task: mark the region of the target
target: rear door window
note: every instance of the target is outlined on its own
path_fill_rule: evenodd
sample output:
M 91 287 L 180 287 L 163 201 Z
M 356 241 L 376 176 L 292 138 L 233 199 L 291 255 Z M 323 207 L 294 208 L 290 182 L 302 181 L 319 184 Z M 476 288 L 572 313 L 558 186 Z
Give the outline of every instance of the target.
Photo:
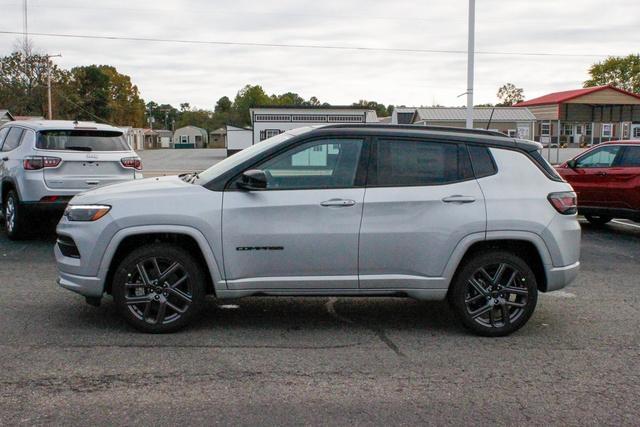
M 368 181 L 368 186 L 379 186 L 390 187 L 439 185 L 455 182 L 472 177 L 471 169 L 468 155 L 463 146 L 455 143 L 433 142 L 420 140 L 380 139 L 375 142 Z
M 4 140 L 2 147 L 3 152 L 11 151 L 15 149 L 19 146 L 22 139 L 23 131 L 22 129 L 16 127 L 12 127 L 9 131 Z
M 640 167 L 640 146 L 627 146 L 621 158 L 619 166 L 624 167 Z
M 129 151 L 130 148 L 122 132 L 116 131 L 86 130 L 48 130 L 39 132 L 36 144 L 37 149 L 50 150 L 96 151 Z

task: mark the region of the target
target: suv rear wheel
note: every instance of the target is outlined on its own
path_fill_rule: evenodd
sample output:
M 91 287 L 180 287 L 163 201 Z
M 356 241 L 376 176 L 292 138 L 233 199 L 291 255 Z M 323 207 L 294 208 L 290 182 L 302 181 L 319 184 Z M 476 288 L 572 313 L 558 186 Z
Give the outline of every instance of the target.
M 603 225 L 611 221 L 613 217 L 607 216 L 601 216 L 603 215 L 598 216 L 590 215 L 585 215 L 585 217 L 589 223 L 596 225 Z
M 506 251 L 491 251 L 474 256 L 468 260 L 456 275 L 449 294 L 449 299 L 457 316 L 466 328 L 482 336 L 504 336 L 516 331 L 526 323 L 534 311 L 537 301 L 537 284 L 533 270 L 519 257 Z
M 205 300 L 204 281 L 205 277 L 201 267 L 188 252 L 177 246 L 164 243 L 154 243 L 134 250 L 120 263 L 113 278 L 112 291 L 115 303 L 127 321 L 136 328 L 144 332 L 155 333 L 173 332 L 187 325 L 200 310 Z
M 10 240 L 18 240 L 22 238 L 24 234 L 24 213 L 17 194 L 13 189 L 9 190 L 3 202 L 3 213 L 6 232 Z

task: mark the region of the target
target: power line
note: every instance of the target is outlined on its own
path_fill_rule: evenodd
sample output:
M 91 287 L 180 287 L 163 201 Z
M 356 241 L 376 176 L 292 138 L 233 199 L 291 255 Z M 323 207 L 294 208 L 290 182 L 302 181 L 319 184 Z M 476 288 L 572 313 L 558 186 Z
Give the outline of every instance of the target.
M 467 50 L 428 49 L 408 48 L 391 48 L 367 46 L 328 45 L 306 44 L 265 43 L 253 42 L 240 42 L 186 39 L 155 38 L 126 36 L 117 36 L 59 33 L 29 32 L 30 36 L 82 39 L 126 41 L 168 43 L 228 46 L 260 47 L 279 48 L 314 49 L 383 52 L 440 54 L 467 54 Z M 553 57 L 600 57 L 619 56 L 612 54 L 580 54 L 575 54 L 544 52 L 519 52 L 497 51 L 475 51 L 479 55 L 514 56 Z M 0 34 L 17 35 L 23 35 L 23 32 L 0 30 Z
M 57 95 L 67 102 L 84 112 L 93 118 L 97 120 L 113 126 L 116 127 L 118 126 L 114 124 L 107 120 L 96 115 L 70 99 L 59 90 L 56 88 Z

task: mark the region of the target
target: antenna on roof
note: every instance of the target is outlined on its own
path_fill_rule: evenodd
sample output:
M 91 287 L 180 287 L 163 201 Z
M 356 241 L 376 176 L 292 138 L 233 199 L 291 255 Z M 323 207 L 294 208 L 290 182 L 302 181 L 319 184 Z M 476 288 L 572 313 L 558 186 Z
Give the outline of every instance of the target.
M 489 120 L 487 124 L 486 130 L 489 130 L 495 110 L 495 106 L 493 106 L 491 114 Z

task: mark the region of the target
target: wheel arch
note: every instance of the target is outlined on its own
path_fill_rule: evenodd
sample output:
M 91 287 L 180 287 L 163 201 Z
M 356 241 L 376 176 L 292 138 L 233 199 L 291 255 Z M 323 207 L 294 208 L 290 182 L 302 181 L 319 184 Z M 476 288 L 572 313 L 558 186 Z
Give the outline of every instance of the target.
M 522 258 L 532 269 L 536 278 L 538 289 L 543 292 L 547 292 L 547 272 L 548 266 L 552 265 L 549 252 L 544 242 L 541 237 L 533 233 L 527 232 L 489 232 L 484 239 L 473 238 L 463 240 L 454 251 L 454 255 L 447 269 L 446 277 L 450 277 L 450 283 L 452 283 L 458 271 L 460 271 L 466 260 L 479 253 L 490 250 L 505 250 L 515 254 Z
M 104 278 L 104 291 L 111 295 L 111 281 L 119 262 L 132 250 L 143 245 L 159 242 L 174 244 L 186 250 L 195 257 L 205 271 L 205 277 L 207 278 L 206 289 L 207 294 L 216 294 L 216 283 L 221 282 L 221 272 L 214 254 L 205 237 L 197 230 L 190 227 L 180 226 L 146 226 L 122 230 L 116 234 L 109 244 L 105 252 L 100 269 Z

